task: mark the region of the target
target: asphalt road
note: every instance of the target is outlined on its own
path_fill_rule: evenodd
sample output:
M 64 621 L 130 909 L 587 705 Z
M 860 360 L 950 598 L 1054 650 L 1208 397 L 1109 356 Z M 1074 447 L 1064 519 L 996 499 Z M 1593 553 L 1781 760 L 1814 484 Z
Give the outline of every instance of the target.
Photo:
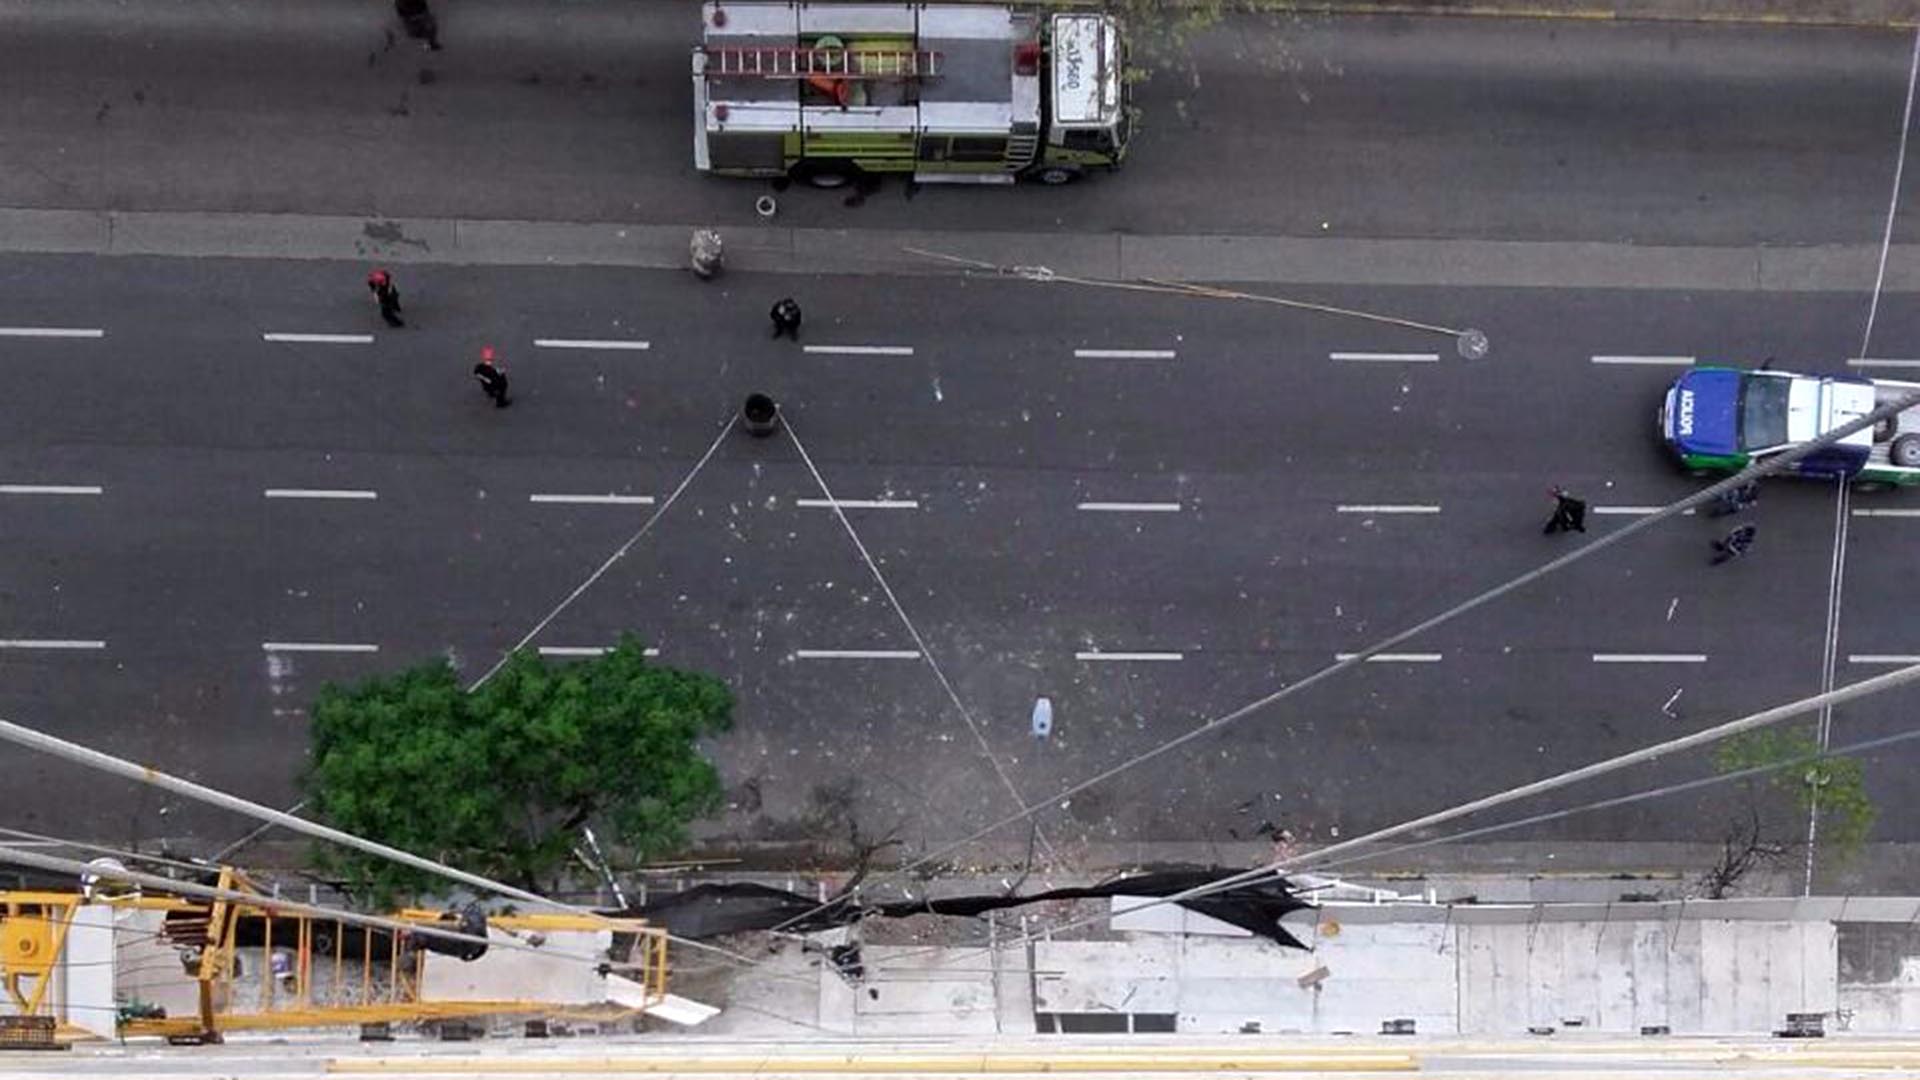
M 1064 190 L 927 188 L 909 202 L 898 183 L 853 209 L 837 193 L 791 192 L 781 219 L 796 226 L 1591 240 L 1648 244 L 1815 244 L 1877 240 L 1884 224 L 1911 48 L 1906 35 L 1871 31 L 1633 23 L 1240 16 L 1180 47 L 1141 47 L 1158 72 L 1137 91 L 1145 127 L 1127 170 Z M 0 92 L 11 105 L 0 133 L 0 206 L 661 223 L 747 223 L 761 184 L 699 177 L 691 167 L 688 50 L 698 28 L 697 6 L 682 0 L 575 0 L 563 6 L 465 0 L 441 13 L 445 52 L 427 53 L 400 37 L 384 4 L 272 0 L 244 3 L 0 0 Z M 1909 218 L 1896 237 L 1920 240 Z
M 1488 331 L 1492 354 L 1462 361 L 1449 338 L 1368 321 L 1030 283 L 735 276 L 719 286 L 668 272 L 416 268 L 400 280 L 414 326 L 379 327 L 353 264 L 12 256 L 0 261 L 0 327 L 100 331 L 100 336 L 0 336 L 11 391 L 0 402 L 0 714 L 275 803 L 289 802 L 305 742 L 302 710 L 319 685 L 445 654 L 475 675 L 547 615 L 660 505 L 550 501 L 579 495 L 665 500 L 755 389 L 778 397 L 798 438 L 728 435 L 649 534 L 535 640 L 544 648 L 589 649 L 633 630 L 673 663 L 724 675 L 740 697 L 736 731 L 716 745 L 735 808 L 714 830 L 730 841 L 817 837 L 833 805 L 918 843 L 953 837 L 1013 805 L 920 648 L 937 663 L 1023 799 L 1036 800 L 1270 692 L 1393 630 L 1469 597 L 1577 543 L 1539 533 L 1557 482 L 1592 500 L 1595 537 L 1690 489 L 1653 446 L 1653 409 L 1675 366 L 1594 362 L 1594 356 L 1780 358 L 1780 367 L 1819 367 L 1855 345 L 1863 307 L 1856 296 L 1345 288 L 1313 295 L 1347 306 Z M 1247 838 L 1265 821 L 1325 841 L 1819 690 L 1835 517 L 1829 489 L 1783 482 L 1764 496 L 1752 560 L 1709 570 L 1709 521 L 1680 519 L 1400 647 L 1414 656 L 1366 665 L 1042 814 L 1054 843 Z M 1909 588 L 1916 516 L 1848 517 L 1840 681 L 1886 669 L 1864 656 L 1920 653 Z M 8 824 L 62 833 L 233 833 L 232 822 L 154 818 L 155 801 L 50 762 L 9 754 Z M 1711 839 L 1724 802 L 1674 800 L 1561 823 L 1534 837 Z M 846 513 L 921 638 L 916 642 L 829 508 L 799 449 L 805 448 L 835 498 L 881 503 Z M 514 381 L 515 406 L 492 409 L 466 374 L 480 343 L 499 347 Z M 1903 698 L 1841 711 L 1836 744 L 1901 729 Z M 786 288 L 807 306 L 804 347 L 768 339 L 764 310 Z M 1907 753 L 1873 760 L 1868 781 L 1887 807 L 1915 796 Z M 1920 332 L 1910 308 L 1881 311 L 1878 355 Z M 1613 792 L 1706 771 L 1696 756 L 1622 779 Z M 1053 735 L 1035 739 L 1028 712 L 1041 694 L 1055 702 Z M 1878 836 L 1914 840 L 1913 820 L 1889 813 Z M 285 333 L 366 336 L 366 342 L 268 341 Z M 625 342 L 629 348 L 539 347 L 537 340 Z M 1855 509 L 1907 507 L 1898 495 L 1856 499 Z

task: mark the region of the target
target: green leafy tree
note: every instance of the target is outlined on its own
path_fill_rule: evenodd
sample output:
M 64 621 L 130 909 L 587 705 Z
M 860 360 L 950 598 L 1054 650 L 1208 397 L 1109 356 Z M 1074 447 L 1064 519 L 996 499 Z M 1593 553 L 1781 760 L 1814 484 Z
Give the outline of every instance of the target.
M 464 693 L 451 666 L 442 660 L 346 687 L 325 686 L 312 709 L 312 758 L 305 781 L 310 807 L 335 827 L 532 890 L 550 889 L 588 825 L 641 860 L 684 846 L 689 822 L 718 808 L 722 790 L 716 770 L 700 751 L 699 741 L 729 726 L 733 695 L 718 678 L 647 664 L 639 641 L 624 636 L 616 648 L 595 659 L 553 665 L 529 651 L 518 652 L 478 692 Z M 436 890 L 434 877 L 359 852 L 328 846 L 321 861 L 357 894 L 383 903 Z
M 1824 755 L 1811 731 L 1805 728 L 1767 728 L 1737 736 L 1722 743 L 1714 755 L 1717 768 L 1724 773 L 1765 766 L 1781 766 L 1746 781 L 1755 798 L 1786 798 L 1804 825 L 1808 814 L 1817 811 L 1820 847 L 1841 862 L 1857 853 L 1865 842 L 1878 812 L 1865 790 L 1863 770 L 1857 759 Z

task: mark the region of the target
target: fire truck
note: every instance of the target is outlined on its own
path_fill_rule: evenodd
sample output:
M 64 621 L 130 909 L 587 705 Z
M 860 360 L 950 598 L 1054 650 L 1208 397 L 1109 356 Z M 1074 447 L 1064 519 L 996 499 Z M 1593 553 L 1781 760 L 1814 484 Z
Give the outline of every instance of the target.
M 703 41 L 693 49 L 694 161 L 702 172 L 745 177 L 791 177 L 825 187 L 841 186 L 865 174 L 906 174 L 921 182 L 1008 183 L 1022 177 L 1059 185 L 1091 171 L 1117 168 L 1126 154 L 1131 126 L 1122 27 L 1112 16 L 1099 13 L 1046 13 L 979 4 L 900 3 L 710 2 L 702 6 Z

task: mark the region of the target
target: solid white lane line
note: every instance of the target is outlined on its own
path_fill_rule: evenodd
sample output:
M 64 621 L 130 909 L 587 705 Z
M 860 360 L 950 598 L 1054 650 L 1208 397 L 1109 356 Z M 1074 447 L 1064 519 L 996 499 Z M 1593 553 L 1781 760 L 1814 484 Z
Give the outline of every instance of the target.
M 0 649 L 47 649 L 70 650 L 91 650 L 104 649 L 107 642 L 99 640 L 52 639 L 0 639 Z
M 272 499 L 328 499 L 351 500 L 377 500 L 377 492 L 372 490 L 350 489 L 308 489 L 270 488 L 263 491 L 264 497 Z
M 1666 508 L 1662 506 L 1590 506 L 1590 511 L 1597 515 L 1615 515 L 1646 516 L 1651 515 Z M 1695 515 L 1695 509 L 1691 508 L 1682 511 L 1682 515 Z
M 1076 660 L 1091 662 L 1154 662 L 1179 661 L 1184 659 L 1183 652 L 1132 652 L 1080 651 L 1075 654 Z
M 1596 653 L 1591 655 L 1593 663 L 1704 663 L 1708 658 L 1706 654 L 1657 653 L 1624 653 L 1620 654 L 1604 653 Z
M 535 503 L 610 505 L 653 505 L 656 499 L 651 496 L 603 494 L 530 494 L 529 501 Z
M 1182 504 L 1177 502 L 1082 502 L 1076 505 L 1076 510 L 1094 512 L 1179 512 L 1182 508 Z
M 870 356 L 912 356 L 915 349 L 911 346 L 829 345 L 803 345 L 803 351 L 807 353 Z
M 375 340 L 372 334 L 338 334 L 316 333 L 269 332 L 263 334 L 263 340 L 269 342 L 331 344 L 370 344 Z
M 1336 506 L 1336 512 L 1341 513 L 1366 514 L 1433 514 L 1441 512 L 1441 507 L 1437 505 L 1411 504 L 1341 504 Z
M 1920 517 L 1920 509 L 1870 508 L 1863 509 L 1857 508 L 1851 511 L 1852 516 L 1865 517 Z
M 0 327 L 0 337 L 39 338 L 103 338 L 104 329 L 88 328 L 39 327 Z
M 1331 360 L 1346 362 L 1393 362 L 1416 363 L 1437 363 L 1441 357 L 1436 353 L 1396 353 L 1374 352 L 1334 352 L 1329 354 Z
M 1073 350 L 1075 357 L 1085 359 L 1171 360 L 1176 358 L 1177 354 L 1175 350 L 1167 349 L 1107 349 L 1085 348 Z
M 882 659 L 917 660 L 922 656 L 918 650 L 865 650 L 799 649 L 794 654 L 797 659 Z
M 1599 365 L 1662 366 L 1694 366 L 1697 358 L 1689 356 L 1619 355 L 1595 355 L 1590 358 L 1592 363 Z
M 1868 358 L 1851 358 L 1846 362 L 1850 366 L 1856 367 L 1907 368 L 1920 368 L 1920 359 Z
M 538 338 L 534 340 L 535 347 L 556 349 L 645 351 L 650 349 L 650 342 L 642 340 L 574 339 L 548 338 Z
M 91 485 L 42 485 L 20 484 L 0 484 L 0 494 L 27 495 L 99 495 L 103 493 L 103 487 Z
M 1383 652 L 1369 657 L 1366 662 L 1436 663 L 1443 659 L 1443 653 L 1401 653 Z M 1335 653 L 1336 661 L 1350 660 L 1359 654 L 1353 653 Z
M 540 646 L 537 650 L 541 656 L 572 657 L 600 656 L 611 652 L 614 646 Z M 659 648 L 647 647 L 643 649 L 643 656 L 654 657 L 659 656 Z
M 801 498 L 796 500 L 796 506 L 804 508 L 877 509 L 916 509 L 920 506 L 918 500 L 883 500 Z
M 379 651 L 378 644 L 348 643 L 301 642 L 262 642 L 263 651 L 272 652 L 317 652 L 340 653 L 374 653 Z
M 1920 654 L 1850 654 L 1846 657 L 1849 663 L 1870 664 L 1888 664 L 1907 665 L 1920 663 Z

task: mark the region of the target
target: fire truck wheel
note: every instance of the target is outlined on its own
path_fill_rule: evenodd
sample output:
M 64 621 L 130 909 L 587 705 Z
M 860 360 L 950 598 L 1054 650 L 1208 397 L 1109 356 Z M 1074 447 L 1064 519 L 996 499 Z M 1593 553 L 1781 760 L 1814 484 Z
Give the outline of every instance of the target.
M 1898 437 L 1889 445 L 1889 457 L 1895 465 L 1908 468 L 1920 467 L 1920 434 L 1909 433 Z
M 1080 174 L 1079 170 L 1061 166 L 1054 166 L 1041 169 L 1035 176 L 1043 184 L 1055 186 L 1069 183 L 1078 178 Z

